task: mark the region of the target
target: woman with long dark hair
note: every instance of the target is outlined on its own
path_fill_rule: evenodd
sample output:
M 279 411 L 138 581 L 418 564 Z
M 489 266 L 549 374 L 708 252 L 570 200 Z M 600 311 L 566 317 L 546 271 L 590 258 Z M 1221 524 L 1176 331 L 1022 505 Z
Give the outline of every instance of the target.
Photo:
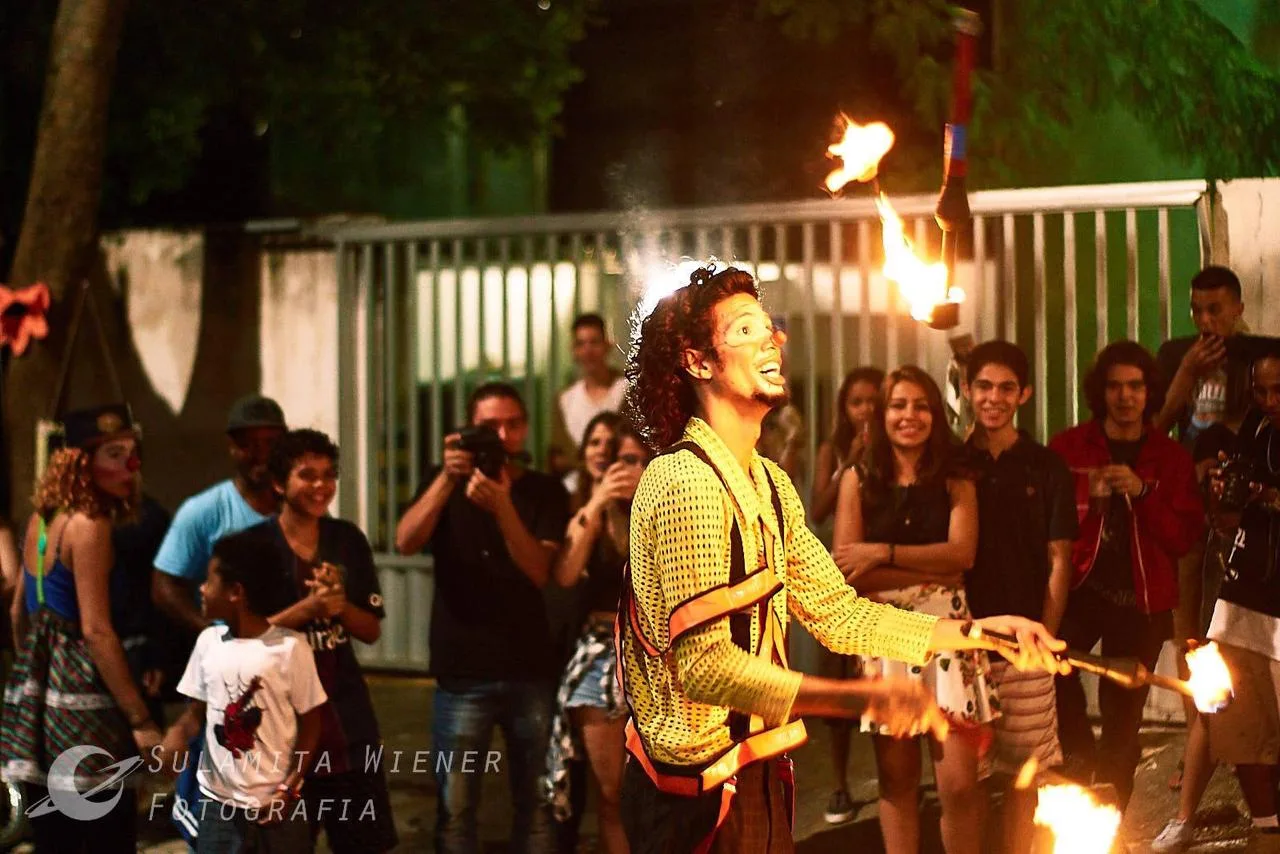
M 958 467 L 959 449 L 948 427 L 941 393 L 935 382 L 918 367 L 905 366 L 890 373 L 884 383 L 861 462 L 842 477 L 837 507 L 833 557 L 849 583 L 869 598 L 935 617 L 964 620 L 970 617 L 964 590 L 964 573 L 972 566 L 977 546 L 977 503 L 975 486 Z M 970 652 L 942 652 L 921 668 L 884 658 L 863 659 L 867 678 L 903 677 L 922 681 L 954 726 L 945 743 L 929 738 L 942 813 L 942 839 L 949 854 L 979 851 L 982 798 L 980 783 L 980 727 L 996 714 L 985 678 L 986 655 Z M 880 820 L 887 854 L 913 854 L 919 850 L 918 790 L 922 765 L 921 738 L 895 738 L 883 734 L 864 719 L 864 730 L 873 732 L 880 788 Z
M 111 763 L 148 752 L 160 743 L 161 733 L 129 669 L 124 649 L 112 623 L 110 595 L 115 566 L 111 532 L 116 525 L 132 518 L 140 498 L 138 440 L 125 406 L 108 406 L 68 414 L 64 420 L 67 446 L 53 453 L 36 489 L 23 547 L 23 567 L 11 612 L 18 655 L 5 692 L 5 710 L 0 726 L 0 752 L 5 780 L 25 783 L 33 806 L 48 801 L 48 789 L 83 792 L 114 777 Z M 127 785 L 115 806 L 101 816 L 68 815 L 59 808 L 31 813 L 37 852 L 133 852 L 136 845 L 136 795 Z M 85 746 L 99 749 L 64 767 L 66 751 Z
M 595 415 L 585 429 L 580 455 L 582 462 L 575 499 L 576 512 L 568 526 L 564 545 L 553 571 L 554 582 L 565 587 L 581 585 L 587 617 L 561 682 L 548 757 L 547 796 L 558 819 L 564 820 L 571 806 L 567 762 L 585 755 L 597 790 L 600 849 L 608 854 L 624 854 L 629 850 L 621 822 L 620 803 L 627 708 L 617 683 L 613 628 L 629 546 L 630 503 L 650 454 L 636 432 L 613 412 Z

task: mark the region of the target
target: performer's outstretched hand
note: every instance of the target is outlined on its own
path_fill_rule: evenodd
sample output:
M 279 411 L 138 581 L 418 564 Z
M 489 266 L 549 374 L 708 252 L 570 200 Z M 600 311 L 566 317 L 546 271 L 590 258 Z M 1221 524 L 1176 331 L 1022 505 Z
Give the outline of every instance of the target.
M 984 634 L 979 639 L 981 647 L 997 652 L 1009 661 L 1019 670 L 1043 670 L 1048 672 L 1066 674 L 1071 666 L 1054 655 L 1066 648 L 1066 643 L 1052 635 L 1041 623 L 1018 616 L 997 616 L 974 621 L 983 631 L 1016 637 L 1016 645 L 994 639 Z
M 930 735 L 941 741 L 945 739 L 949 731 L 949 722 L 932 695 L 926 688 L 923 682 L 904 679 L 891 678 L 864 682 L 869 695 L 865 714 L 886 734 L 898 737 Z

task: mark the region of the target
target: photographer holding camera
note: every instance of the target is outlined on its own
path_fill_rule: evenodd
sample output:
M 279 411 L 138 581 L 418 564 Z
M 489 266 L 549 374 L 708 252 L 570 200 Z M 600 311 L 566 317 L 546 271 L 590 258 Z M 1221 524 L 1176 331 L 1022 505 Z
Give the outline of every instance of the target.
M 1229 543 L 1225 573 L 1206 636 L 1218 643 L 1233 678 L 1234 698 L 1226 708 L 1214 714 L 1196 716 L 1190 721 L 1185 759 L 1186 765 L 1178 812 L 1152 844 L 1154 852 L 1184 851 L 1192 841 L 1194 815 L 1218 761 L 1233 764 L 1257 831 L 1280 833 L 1273 776 L 1280 757 L 1280 575 L 1277 571 L 1280 545 L 1280 455 L 1276 434 L 1280 419 L 1280 340 L 1257 339 L 1264 346 L 1249 370 L 1252 406 L 1246 413 L 1231 453 L 1219 452 L 1219 467 L 1209 473 L 1210 521 Z
M 463 765 L 467 750 L 486 757 L 495 724 L 502 729 L 506 748 L 499 767 L 511 776 L 515 812 L 511 839 L 527 851 L 551 851 L 550 821 L 538 789 L 549 732 L 557 666 L 542 595 L 568 522 L 567 495 L 557 478 L 524 467 L 524 446 L 528 433 L 527 409 L 515 387 L 494 381 L 477 387 L 467 403 L 469 428 L 446 437 L 443 464 L 425 473 L 424 487 L 396 526 L 396 548 L 404 555 L 429 547 L 435 561 L 430 637 L 431 670 L 437 680 L 433 716 L 433 748 L 438 788 L 436 850 L 445 852 L 477 850 L 477 817 L 483 768 Z

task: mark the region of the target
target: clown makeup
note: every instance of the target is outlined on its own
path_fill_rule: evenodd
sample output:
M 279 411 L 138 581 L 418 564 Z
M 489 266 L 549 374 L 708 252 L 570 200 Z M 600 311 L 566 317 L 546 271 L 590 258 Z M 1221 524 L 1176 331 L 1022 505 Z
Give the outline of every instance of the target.
M 132 436 L 122 436 L 102 443 L 92 450 L 90 462 L 93 480 L 99 489 L 113 497 L 126 498 L 133 494 L 140 469 L 140 460 L 137 440 Z

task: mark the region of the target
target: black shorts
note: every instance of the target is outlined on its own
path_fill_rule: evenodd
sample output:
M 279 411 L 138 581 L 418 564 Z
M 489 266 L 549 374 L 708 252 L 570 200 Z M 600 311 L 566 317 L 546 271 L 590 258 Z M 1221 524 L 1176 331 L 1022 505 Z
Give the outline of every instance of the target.
M 357 771 L 308 778 L 302 790 L 313 834 L 317 836 L 323 827 L 330 850 L 335 854 L 375 854 L 393 849 L 399 842 L 392 812 L 385 772 L 379 768 L 368 773 Z

